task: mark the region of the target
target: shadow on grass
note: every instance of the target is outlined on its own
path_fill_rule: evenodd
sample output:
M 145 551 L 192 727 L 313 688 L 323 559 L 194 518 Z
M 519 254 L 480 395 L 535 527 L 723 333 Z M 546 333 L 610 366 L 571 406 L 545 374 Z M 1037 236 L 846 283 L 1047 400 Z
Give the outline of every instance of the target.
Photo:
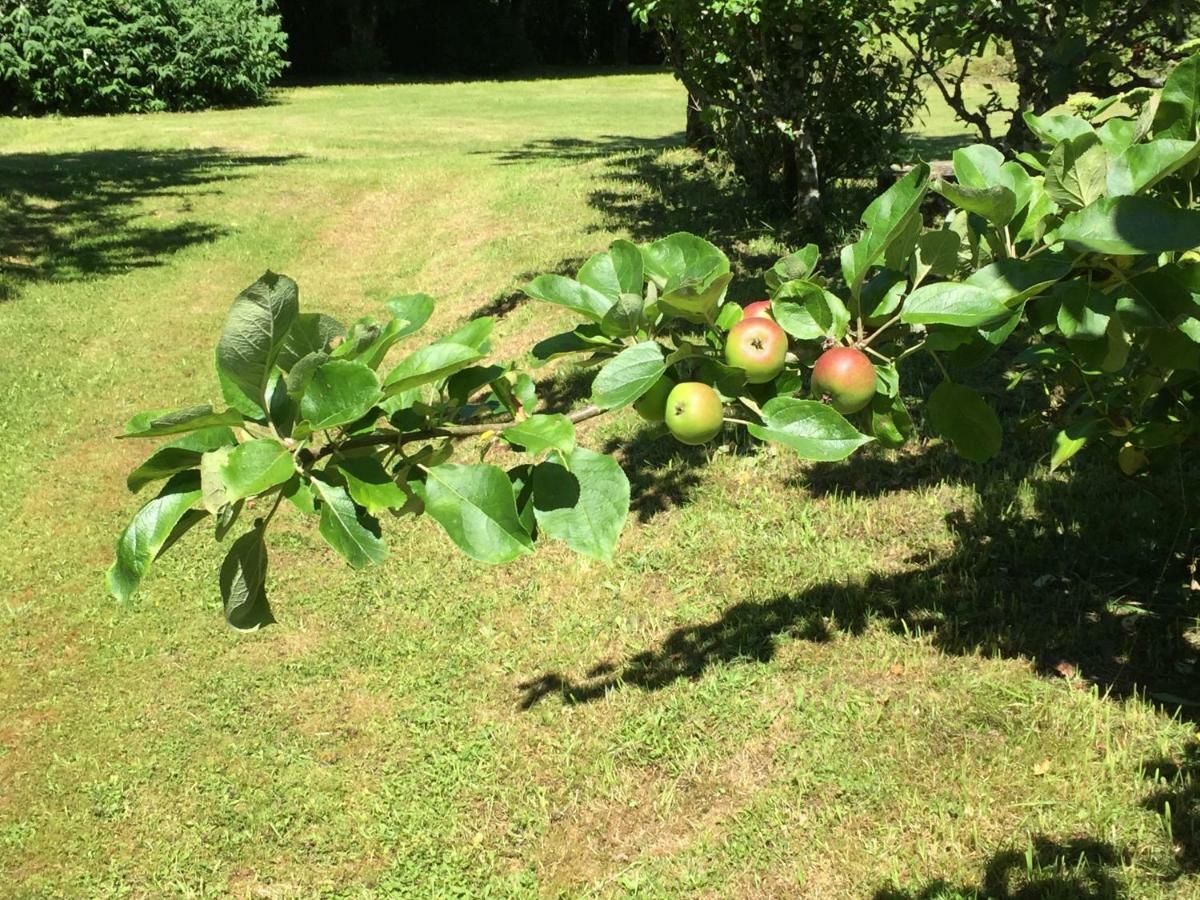
M 688 231 L 707 238 L 727 252 L 736 272 L 743 276 L 755 274 L 778 259 L 773 245 L 800 244 L 803 230 L 790 215 L 786 201 L 765 204 L 753 198 L 745 184 L 719 167 L 707 163 L 701 155 L 684 148 L 684 135 L 682 131 L 665 137 L 647 138 L 607 135 L 595 139 L 561 138 L 534 140 L 514 149 L 490 154 L 499 165 L 546 164 L 576 165 L 595 164 L 604 169 L 586 200 L 603 215 L 595 231 L 623 230 L 636 242 L 649 242 L 679 231 Z M 733 300 L 751 299 L 761 288 L 736 278 L 730 295 Z
M 943 880 L 937 880 L 914 890 L 885 888 L 873 894 L 873 900 L 965 900 L 971 898 L 994 900 L 1117 900 L 1125 895 L 1117 874 L 1124 861 L 1120 852 L 1109 843 L 1088 838 L 1083 838 L 1060 842 L 1044 836 L 1034 838 L 1028 848 L 1006 850 L 994 856 L 988 863 L 979 885 L 954 885 Z
M 23 287 L 34 282 L 80 280 L 120 274 L 134 269 L 159 266 L 172 254 L 189 246 L 214 241 L 226 233 L 225 227 L 193 219 L 191 201 L 201 190 L 218 191 L 220 183 L 239 176 L 239 170 L 252 167 L 283 164 L 296 157 L 274 156 L 240 156 L 212 148 L 167 151 L 107 150 L 66 153 L 0 154 L 0 301 L 14 299 Z M 150 197 L 157 199 L 154 210 L 143 209 L 141 202 Z
M 943 559 L 911 558 L 905 571 L 819 584 L 765 600 L 749 600 L 731 605 L 714 620 L 679 628 L 656 646 L 619 661 L 605 661 L 581 679 L 549 672 L 520 685 L 524 709 L 555 693 L 568 703 L 588 702 L 619 688 L 659 689 L 679 680 L 697 678 L 713 666 L 771 661 L 782 641 L 824 639 L 832 631 L 858 635 L 873 621 L 903 633 L 924 633 L 942 652 L 1031 659 L 1041 673 L 1083 687 L 1094 685 L 1116 699 L 1138 694 L 1166 710 L 1200 721 L 1194 671 L 1199 652 L 1188 636 L 1200 606 L 1188 586 L 1194 503 L 1200 481 L 1194 477 L 1181 498 L 1181 484 L 1165 477 L 1154 483 L 1123 478 L 1104 458 L 1077 468 L 1070 479 L 1050 476 L 1027 478 L 1020 467 L 961 470 L 940 461 L 935 449 L 927 460 L 919 457 L 887 490 L 907 490 L 919 483 L 966 482 L 975 488 L 973 509 L 947 514 L 956 549 Z M 658 478 L 684 498 L 695 483 L 695 465 L 674 471 L 647 454 L 630 467 L 635 500 L 655 507 Z M 853 492 L 870 460 L 828 467 L 817 477 L 818 492 Z
M 1185 750 L 1180 760 L 1154 759 L 1143 763 L 1142 770 L 1154 788 L 1143 804 L 1144 808 L 1160 814 L 1175 846 L 1176 860 L 1181 872 L 1188 874 L 1200 873 L 1200 742 L 1193 742 Z

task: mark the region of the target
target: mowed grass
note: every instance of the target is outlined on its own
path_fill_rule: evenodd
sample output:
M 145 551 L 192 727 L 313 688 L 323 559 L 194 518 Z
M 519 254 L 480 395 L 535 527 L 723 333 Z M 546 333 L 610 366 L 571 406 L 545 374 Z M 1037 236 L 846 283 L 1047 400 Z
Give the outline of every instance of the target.
M 214 576 L 222 551 L 198 530 L 161 562 L 133 607 L 116 607 L 101 587 L 116 535 L 136 506 L 123 477 L 150 447 L 112 439 L 133 412 L 219 399 L 210 359 L 230 299 L 268 267 L 298 279 L 304 304 L 351 320 L 397 292 L 427 291 L 442 300 L 429 330 L 443 333 L 474 313 L 496 312 L 498 355 L 514 355 L 567 320 L 516 295 L 530 273 L 564 269 L 622 234 L 645 240 L 686 226 L 719 239 L 745 268 L 787 243 L 678 147 L 684 96 L 668 75 L 650 74 L 491 83 L 326 87 L 286 91 L 267 109 L 129 118 L 0 122 L 1 393 L 0 538 L 0 896 L 242 896 L 1200 897 L 1195 723 L 1152 692 L 1189 674 L 1179 654 L 1196 622 L 1155 613 L 1151 604 L 1178 589 L 1179 480 L 1160 492 L 1115 476 L 1106 458 L 1082 465 L 1075 479 L 1045 474 L 1037 437 L 987 468 L 960 465 L 935 443 L 838 466 L 805 466 L 783 453 L 731 444 L 691 452 L 657 440 L 626 413 L 588 425 L 582 440 L 624 455 L 635 487 L 635 510 L 613 566 L 579 560 L 555 545 L 508 567 L 489 570 L 458 555 L 432 522 L 387 522 L 392 558 L 381 568 L 350 572 L 294 511 L 276 519 L 270 585 L 279 624 L 247 637 L 223 627 Z M 548 394 L 572 401 L 570 371 L 544 376 Z M 1161 658 L 1165 671 L 1132 681 L 1129 666 Z

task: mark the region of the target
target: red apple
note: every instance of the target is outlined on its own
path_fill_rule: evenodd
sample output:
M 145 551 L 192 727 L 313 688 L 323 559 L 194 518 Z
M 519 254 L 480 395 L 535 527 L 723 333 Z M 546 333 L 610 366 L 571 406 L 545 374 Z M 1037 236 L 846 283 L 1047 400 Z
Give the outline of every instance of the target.
M 665 421 L 668 428 L 677 440 L 684 444 L 695 445 L 706 443 L 720 433 L 723 425 L 723 407 L 719 396 L 713 388 L 700 382 L 683 382 L 674 387 L 668 396 L 665 413 Z
M 828 350 L 817 360 L 812 373 L 812 393 L 818 397 L 827 397 L 836 411 L 846 414 L 856 413 L 870 403 L 876 391 L 876 376 L 874 367 L 866 354 L 856 348 L 846 347 L 835 347 Z
M 783 371 L 788 345 L 787 336 L 783 329 L 771 319 L 761 316 L 755 316 L 741 320 L 729 330 L 725 345 L 725 355 L 728 365 L 745 370 L 747 377 L 747 383 L 760 384 L 771 381 Z
M 748 304 L 743 311 L 743 318 L 763 317 L 772 318 L 771 311 L 771 300 L 762 300 Z

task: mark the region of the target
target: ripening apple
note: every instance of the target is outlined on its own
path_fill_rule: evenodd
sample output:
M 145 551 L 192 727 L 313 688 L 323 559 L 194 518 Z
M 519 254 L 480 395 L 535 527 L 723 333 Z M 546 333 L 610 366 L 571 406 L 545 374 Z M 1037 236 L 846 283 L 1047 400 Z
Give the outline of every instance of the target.
M 719 396 L 713 388 L 700 382 L 684 382 L 675 386 L 668 396 L 665 413 L 666 425 L 676 439 L 687 445 L 698 445 L 708 442 L 721 432 L 723 421 L 723 407 Z
M 665 374 L 640 398 L 633 405 L 634 410 L 645 420 L 651 422 L 662 422 L 665 416 L 667 400 L 672 390 L 676 386 L 676 382 Z
M 758 317 L 772 318 L 770 300 L 763 300 L 749 303 L 743 310 L 743 319 Z
M 835 347 L 828 350 L 817 360 L 812 373 L 812 393 L 819 397 L 828 397 L 833 407 L 840 413 L 847 414 L 858 412 L 870 403 L 876 391 L 876 376 L 874 367 L 865 353 L 855 348 L 847 347 Z
M 1135 475 L 1148 465 L 1149 461 L 1143 450 L 1127 442 L 1118 452 L 1118 464 L 1121 471 L 1128 476 Z
M 728 365 L 745 370 L 749 384 L 761 384 L 771 381 L 783 371 L 788 345 L 787 336 L 783 329 L 771 319 L 761 316 L 742 319 L 730 329 L 725 342 L 725 355 Z

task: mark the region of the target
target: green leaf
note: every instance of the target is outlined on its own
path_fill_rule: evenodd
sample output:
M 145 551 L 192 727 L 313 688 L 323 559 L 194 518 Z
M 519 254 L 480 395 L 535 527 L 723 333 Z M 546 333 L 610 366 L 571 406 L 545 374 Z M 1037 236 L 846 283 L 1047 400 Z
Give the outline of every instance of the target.
M 993 299 L 1012 309 L 1040 294 L 1068 275 L 1073 269 L 1070 261 L 1045 255 L 1031 260 L 1011 259 L 999 260 L 973 273 L 966 279 L 965 284 L 980 288 L 988 292 Z
M 976 462 L 985 462 L 1000 452 L 1002 437 L 1001 426 L 993 410 L 975 390 L 944 380 L 933 392 L 927 403 L 927 414 L 934 429 L 952 443 L 959 455 Z
M 291 453 L 280 443 L 272 439 L 259 439 L 240 444 L 224 455 L 220 467 L 220 478 L 224 488 L 224 504 L 233 503 L 241 499 L 258 495 L 289 480 L 296 470 Z
M 438 339 L 434 344 L 451 344 L 469 346 L 484 354 L 490 352 L 490 343 L 489 339 L 495 325 L 495 319 L 491 317 L 481 317 L 469 321 L 454 332 Z
M 871 433 L 882 446 L 889 449 L 897 449 L 906 443 L 913 430 L 912 420 L 904 404 L 898 396 L 890 397 L 879 394 L 872 400 L 871 411 Z
M 374 371 L 361 361 L 331 360 L 318 367 L 312 375 L 300 401 L 300 413 L 312 431 L 324 430 L 360 420 L 382 397 L 378 379 Z
M 203 454 L 199 468 L 203 505 L 209 513 L 218 514 L 227 504 L 227 492 L 223 474 L 224 466 L 233 450 L 230 445 Z
M 674 317 L 698 324 L 713 324 L 732 277 L 729 261 L 725 254 L 708 241 L 688 233 L 677 233 L 641 248 L 645 273 L 660 291 L 657 303 L 659 309 L 667 318 Z
M 354 568 L 360 568 L 372 563 L 378 564 L 383 562 L 387 555 L 387 549 L 381 538 L 378 522 L 370 516 L 358 509 L 345 488 L 327 482 L 315 476 L 310 479 L 314 490 L 321 501 L 321 514 L 319 530 L 329 545 L 341 555 Z
M 282 495 L 299 511 L 306 514 L 313 514 L 317 512 L 313 491 L 309 483 L 297 473 L 282 487 Z
M 869 205 L 862 218 L 865 229 L 859 240 L 843 249 L 841 259 L 844 279 L 852 297 L 857 301 L 861 287 L 869 271 L 883 256 L 889 245 L 908 230 L 912 217 L 919 216 L 921 204 L 929 187 L 929 167 L 922 162 Z
M 764 425 L 748 425 L 748 431 L 760 440 L 777 442 L 794 450 L 804 459 L 819 461 L 841 461 L 873 439 L 862 434 L 836 410 L 822 402 L 784 397 L 775 397 L 763 406 Z
M 820 259 L 820 252 L 818 246 L 810 243 L 803 248 L 779 260 L 765 274 L 764 279 L 770 292 L 774 292 L 790 280 L 806 280 L 813 274 Z
M 955 176 L 959 184 L 968 188 L 987 188 L 1001 182 L 1001 168 L 1005 161 L 1003 153 L 988 144 L 978 144 L 956 150 L 952 156 Z
M 811 282 L 797 280 L 788 282 L 781 287 L 772 302 L 772 314 L 776 321 L 785 332 L 801 340 L 815 340 L 826 336 L 840 339 L 846 332 L 850 319 L 850 313 L 840 299 Z
M 618 409 L 634 402 L 653 386 L 666 371 L 663 348 L 654 341 L 646 341 L 625 349 L 602 368 L 593 381 L 592 390 L 592 402 L 605 409 Z
M 1080 452 L 1088 442 L 1099 430 L 1097 421 L 1093 420 L 1087 422 L 1074 424 L 1058 432 L 1055 436 L 1050 461 L 1050 470 L 1055 471 Z
M 392 396 L 408 390 L 441 380 L 481 359 L 485 354 L 471 345 L 449 343 L 436 343 L 419 349 L 404 359 L 389 373 L 384 383 L 385 395 Z
M 1002 226 L 1011 222 L 1016 210 L 1016 197 L 1009 188 L 999 185 L 983 188 L 974 188 L 940 180 L 933 184 L 933 190 L 940 194 L 955 206 L 968 212 L 981 216 L 994 225 Z
M 392 298 L 386 302 L 386 308 L 396 322 L 397 327 L 393 334 L 393 339 L 398 340 L 414 333 L 423 327 L 433 314 L 436 305 L 433 298 L 423 292 Z
M 496 564 L 507 562 L 532 551 L 532 541 L 517 512 L 513 486 L 504 471 L 496 467 L 482 464 L 472 465 L 446 464 L 429 468 L 423 491 L 426 512 L 441 525 L 453 542 L 468 556 L 485 563 Z
M 229 625 L 240 631 L 253 631 L 275 622 L 269 604 L 266 591 L 268 556 L 262 527 L 256 528 L 238 538 L 231 547 L 221 567 L 219 581 L 225 616 Z
M 604 561 L 611 560 L 629 512 L 630 484 L 620 465 L 612 457 L 577 447 L 569 456 L 569 468 L 554 462 L 544 462 L 536 467 L 533 474 L 533 504 L 536 521 L 541 534 L 564 541 L 576 553 Z
M 1087 122 L 1075 116 L 1065 115 L 1051 115 L 1039 116 L 1027 111 L 1023 117 L 1030 130 L 1046 144 L 1054 145 L 1086 135 L 1094 134 L 1094 128 Z
M 343 478 L 349 494 L 355 503 L 365 509 L 370 515 L 375 516 L 388 509 L 401 509 L 409 503 L 410 496 L 385 469 L 378 457 L 372 455 L 345 457 L 336 462 L 336 468 Z
M 632 336 L 644 325 L 643 308 L 643 297 L 639 294 L 623 294 L 616 301 L 605 316 L 601 324 L 601 328 L 604 334 L 616 338 Z
M 599 325 L 589 324 L 570 332 L 564 332 L 545 339 L 534 345 L 530 353 L 540 366 L 557 358 L 582 352 L 592 352 L 608 346 L 617 346 L 602 334 Z
M 345 327 L 339 320 L 324 314 L 298 314 L 286 336 L 275 363 L 283 370 L 290 372 L 297 362 L 310 354 L 328 352 L 332 341 L 347 334 Z
M 1078 252 L 1091 252 L 1112 255 L 1137 255 L 1189 250 L 1200 246 L 1200 211 L 1180 208 L 1159 199 L 1143 196 L 1105 198 L 1068 216 L 1052 236 Z
M 914 283 L 922 281 L 930 274 L 948 278 L 957 268 L 961 237 L 950 229 L 924 232 L 918 239 L 916 251 L 910 262 L 910 276 Z
M 640 300 L 644 284 L 643 264 L 641 251 L 629 241 L 618 240 L 611 245 L 609 251 L 593 255 L 578 272 L 578 282 L 597 291 L 615 303 L 624 295 L 636 294 Z
M 330 360 L 330 354 L 321 351 L 308 354 L 297 361 L 288 373 L 285 384 L 288 394 L 295 398 L 303 395 L 317 370 Z
M 1113 162 L 1107 176 L 1108 193 L 1112 196 L 1136 195 L 1148 190 L 1200 158 L 1200 141 L 1185 141 L 1161 138 L 1150 143 L 1132 146 Z
M 1115 309 L 1115 299 L 1103 293 L 1086 281 L 1076 280 L 1065 284 L 1056 294 L 1061 301 L 1057 316 L 1057 324 L 1066 338 L 1077 340 L 1098 340 L 1105 337 L 1110 317 Z
M 717 276 L 711 281 L 682 285 L 671 291 L 663 293 L 658 299 L 657 304 L 660 311 L 667 318 L 680 318 L 686 321 L 698 324 L 714 324 L 733 276 L 727 272 Z
M 1065 210 L 1084 208 L 1104 196 L 1109 162 L 1107 152 L 1093 132 L 1081 137 L 1061 143 L 1055 148 L 1048 162 L 1045 176 L 1044 187 L 1048 195 Z
M 234 408 L 246 415 L 258 418 L 266 415 L 265 397 L 268 381 L 287 336 L 298 315 L 298 288 L 293 280 L 268 272 L 235 299 L 226 320 L 216 351 L 216 365 L 225 399 Z
M 217 414 L 210 405 L 199 405 L 172 411 L 167 410 L 139 413 L 130 419 L 121 438 L 148 438 L 190 432 L 220 426 L 241 426 L 244 422 L 242 414 L 234 410 L 227 410 Z
M 1178 64 L 1167 78 L 1161 93 L 1161 97 L 1152 127 L 1156 138 L 1167 138 L 1191 141 L 1197 138 L 1197 124 L 1200 113 L 1200 55 L 1195 55 Z
M 559 275 L 541 275 L 525 287 L 525 293 L 533 299 L 563 306 L 598 323 L 602 321 L 612 304 L 611 300 L 595 289 L 579 282 Z
M 221 447 L 236 445 L 237 438 L 229 427 L 214 427 L 200 430 L 158 448 L 148 459 L 127 477 L 128 490 L 136 493 L 147 484 L 169 477 L 179 472 L 198 467 L 203 454 Z
M 641 248 L 645 274 L 657 285 L 661 292 L 668 293 L 688 285 L 709 285 L 716 277 L 730 272 L 729 261 L 723 252 L 713 244 L 693 234 L 679 232 Z
M 121 534 L 117 542 L 116 559 L 106 574 L 106 586 L 112 596 L 123 603 L 128 601 L 150 569 L 154 561 L 176 536 L 174 532 L 201 496 L 199 473 L 192 471 L 185 471 L 174 476 L 166 483 L 158 495 L 139 510 Z M 190 516 L 190 525 L 199 518 Z
M 538 414 L 530 417 L 522 422 L 504 429 L 501 434 L 506 441 L 514 446 L 523 448 L 529 453 L 535 456 L 550 451 L 557 451 L 565 455 L 570 453 L 575 447 L 575 429 L 573 423 L 563 414 Z
M 968 284 L 949 282 L 943 282 L 922 286 L 908 296 L 901 312 L 901 321 L 907 324 L 944 324 L 972 328 L 978 328 L 1000 319 L 1007 318 L 1012 312 L 987 290 Z

